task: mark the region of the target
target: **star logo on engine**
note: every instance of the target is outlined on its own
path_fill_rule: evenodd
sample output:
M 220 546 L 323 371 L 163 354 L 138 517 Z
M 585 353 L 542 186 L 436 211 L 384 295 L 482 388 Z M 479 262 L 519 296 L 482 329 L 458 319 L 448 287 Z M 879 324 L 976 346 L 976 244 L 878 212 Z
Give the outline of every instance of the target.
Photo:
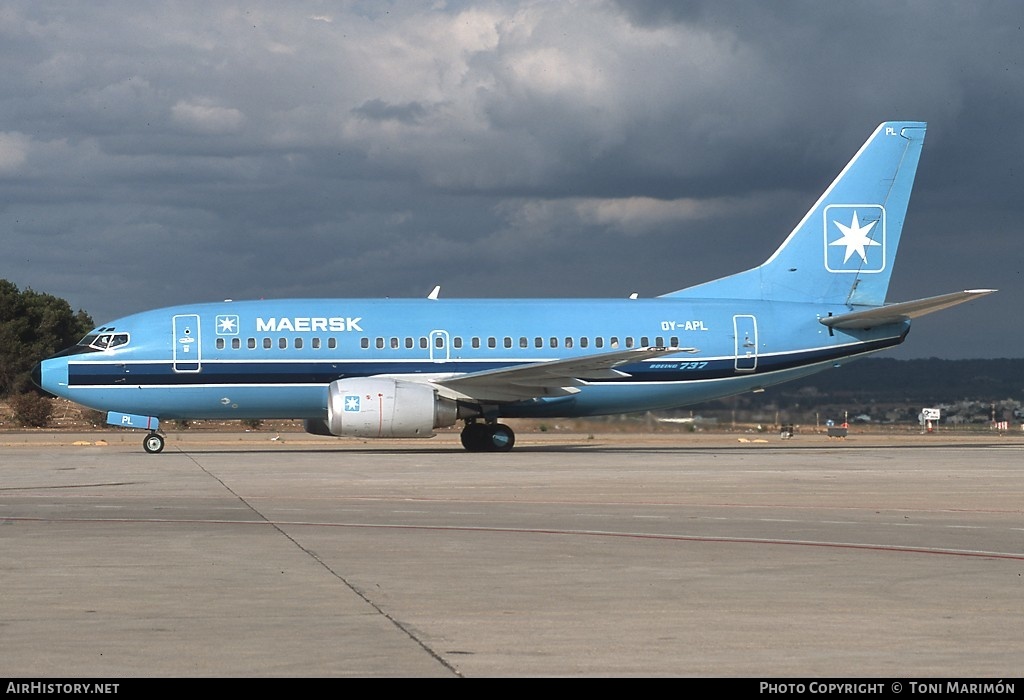
M 345 397 L 344 402 L 344 410 L 347 412 L 358 412 L 360 409 L 360 398 L 354 395 L 350 395 Z
M 830 205 L 824 209 L 824 265 L 829 272 L 844 273 L 880 273 L 885 267 L 885 211 L 883 205 L 857 205 Z

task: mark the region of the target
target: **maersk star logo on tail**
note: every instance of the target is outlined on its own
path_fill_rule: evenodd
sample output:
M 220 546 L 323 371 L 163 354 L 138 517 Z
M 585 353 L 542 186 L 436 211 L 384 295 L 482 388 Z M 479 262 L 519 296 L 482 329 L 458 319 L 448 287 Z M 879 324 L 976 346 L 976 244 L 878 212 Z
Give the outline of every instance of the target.
M 885 267 L 885 208 L 880 205 L 828 205 L 824 211 L 824 265 L 829 272 L 874 273 L 882 272 Z

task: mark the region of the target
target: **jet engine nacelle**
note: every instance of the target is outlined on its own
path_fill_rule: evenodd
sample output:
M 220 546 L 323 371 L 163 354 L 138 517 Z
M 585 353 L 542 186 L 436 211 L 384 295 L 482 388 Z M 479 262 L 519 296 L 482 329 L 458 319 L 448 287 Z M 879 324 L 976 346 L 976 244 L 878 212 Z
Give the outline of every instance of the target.
M 337 436 L 384 438 L 432 437 L 434 428 L 455 425 L 459 408 L 455 401 L 439 397 L 435 389 L 428 385 L 386 378 L 352 378 L 336 380 L 329 385 L 329 391 L 326 421 L 314 426 L 315 430 L 310 430 L 311 421 L 307 421 L 307 430 L 318 434 L 323 427 L 331 434 Z

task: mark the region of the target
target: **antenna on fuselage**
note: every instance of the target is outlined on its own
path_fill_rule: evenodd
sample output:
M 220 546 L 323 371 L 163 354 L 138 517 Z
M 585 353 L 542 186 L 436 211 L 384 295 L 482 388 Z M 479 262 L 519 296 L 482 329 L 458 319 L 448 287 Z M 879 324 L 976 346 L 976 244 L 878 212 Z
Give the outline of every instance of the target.
M 441 289 L 440 285 L 436 285 L 427 296 L 427 298 L 433 300 L 437 300 L 439 295 L 440 289 Z

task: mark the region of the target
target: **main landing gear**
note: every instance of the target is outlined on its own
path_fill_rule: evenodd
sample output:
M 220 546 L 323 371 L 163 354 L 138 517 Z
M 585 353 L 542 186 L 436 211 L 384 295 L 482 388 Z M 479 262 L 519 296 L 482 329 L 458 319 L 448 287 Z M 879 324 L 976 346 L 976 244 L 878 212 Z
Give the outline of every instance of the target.
M 143 439 L 143 447 L 146 452 L 152 454 L 160 453 L 164 449 L 165 441 L 163 436 L 155 432 L 151 432 Z
M 473 421 L 467 423 L 461 434 L 461 442 L 466 450 L 472 452 L 504 452 L 512 449 L 515 442 L 515 436 L 513 430 L 506 425 L 494 422 L 481 423 Z

